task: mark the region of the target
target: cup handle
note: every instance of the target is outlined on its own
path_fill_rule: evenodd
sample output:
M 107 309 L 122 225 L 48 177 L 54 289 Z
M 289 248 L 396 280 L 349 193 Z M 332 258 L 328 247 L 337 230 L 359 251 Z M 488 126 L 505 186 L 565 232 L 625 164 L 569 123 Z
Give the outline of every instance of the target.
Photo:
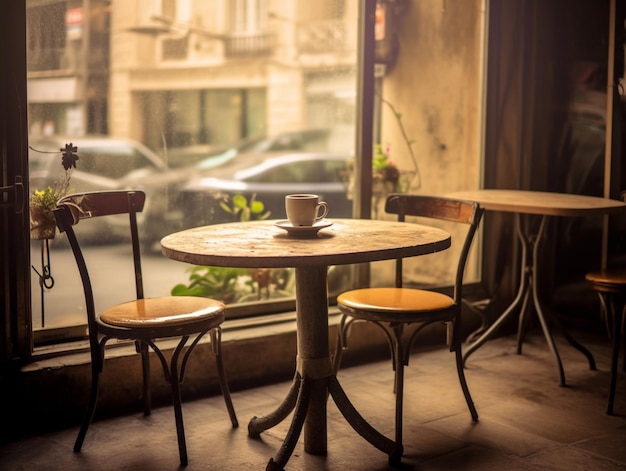
M 328 204 L 325 202 L 319 202 L 316 209 L 317 213 L 316 220 L 320 220 L 324 218 L 327 215 L 328 211 Z

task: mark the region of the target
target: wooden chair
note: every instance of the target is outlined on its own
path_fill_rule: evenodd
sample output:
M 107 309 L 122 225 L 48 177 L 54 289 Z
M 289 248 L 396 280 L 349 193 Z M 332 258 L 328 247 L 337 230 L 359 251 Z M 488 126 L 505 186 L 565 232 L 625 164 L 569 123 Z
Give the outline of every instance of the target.
M 100 375 L 103 371 L 106 343 L 112 339 L 133 340 L 142 358 L 144 414 L 149 415 L 151 410 L 149 348 L 153 350 L 161 363 L 167 380 L 171 386 L 181 466 L 186 466 L 188 462 L 183 421 L 180 390 L 189 356 L 203 336 L 208 333 L 211 340 L 212 351 L 216 359 L 220 384 L 233 427 L 237 427 L 238 423 L 225 375 L 221 353 L 221 325 L 224 320 L 224 305 L 219 301 L 206 298 L 169 296 L 154 298 L 144 298 L 137 220 L 136 214 L 144 208 L 145 194 L 141 191 L 104 191 L 68 195 L 58 202 L 55 214 L 59 230 L 66 234 L 77 264 L 83 286 L 87 311 L 92 373 L 90 397 L 87 410 L 74 446 L 75 453 L 80 451 L 96 407 Z M 97 313 L 90 276 L 81 247 L 74 230 L 75 225 L 95 218 L 128 214 L 133 258 L 136 300 L 114 306 Z M 171 356 L 169 366 L 164 354 L 156 343 L 157 339 L 181 337 Z M 186 350 L 185 347 L 190 338 L 194 339 Z
M 335 373 L 339 368 L 343 349 L 347 348 L 348 329 L 354 321 L 369 321 L 383 330 L 389 342 L 395 374 L 394 389 L 396 396 L 395 441 L 402 446 L 402 431 L 404 366 L 408 366 L 411 349 L 417 335 L 425 326 L 437 322 L 447 323 L 449 350 L 455 352 L 457 369 L 461 387 L 473 421 L 478 421 L 478 416 L 470 394 L 464 374 L 461 347 L 461 309 L 463 274 L 471 244 L 483 213 L 478 203 L 438 197 L 393 194 L 386 201 L 385 212 L 397 215 L 400 222 L 411 216 L 449 221 L 468 226 L 456 267 L 453 298 L 435 291 L 403 287 L 403 269 L 402 260 L 396 260 L 396 278 L 395 287 L 368 288 L 351 290 L 338 295 L 337 304 L 343 314 L 340 324 L 334 363 Z M 416 326 L 405 341 L 402 336 L 412 323 Z
M 619 353 L 624 331 L 626 300 L 626 269 L 609 269 L 586 273 L 586 278 L 600 297 L 602 312 L 612 346 L 610 379 L 607 409 L 607 414 L 612 415 L 614 406 L 619 358 Z M 626 346 L 624 349 L 623 370 L 626 371 Z

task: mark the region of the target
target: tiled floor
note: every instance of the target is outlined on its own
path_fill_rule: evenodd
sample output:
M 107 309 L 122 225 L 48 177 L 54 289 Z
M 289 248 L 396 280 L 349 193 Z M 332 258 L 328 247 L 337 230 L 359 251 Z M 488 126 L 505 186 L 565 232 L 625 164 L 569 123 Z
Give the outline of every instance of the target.
M 443 348 L 415 354 L 407 371 L 403 469 L 454 471 L 459 470 L 590 470 L 595 471 L 626 470 L 626 379 L 620 371 L 615 417 L 605 414 L 608 379 L 608 341 L 601 336 L 588 333 L 579 338 L 596 356 L 598 371 L 590 371 L 583 356 L 564 342 L 558 340 L 569 387 L 558 386 L 556 367 L 542 337 L 532 335 L 521 356 L 515 354 L 514 337 L 496 338 L 474 354 L 468 362 L 466 374 L 480 417 L 478 424 L 472 424 L 456 378 L 453 355 Z M 78 429 L 65 430 L 0 446 L 0 470 L 174 470 L 179 468 L 173 413 L 168 407 L 155 410 L 149 418 L 140 414 L 95 422 L 90 429 L 82 452 L 76 455 L 71 449 Z M 247 436 L 247 422 L 254 415 L 271 411 L 285 395 L 289 382 L 256 389 L 235 392 L 233 398 L 241 424 L 238 429 L 231 429 L 221 396 L 188 402 L 183 405 L 190 463 L 186 470 L 261 470 L 278 449 L 286 432 L 287 422 L 265 432 L 257 440 Z M 369 445 L 348 426 L 331 402 L 328 407 L 328 456 L 320 457 L 304 453 L 301 439 L 287 465 L 286 470 L 342 470 L 376 471 L 389 469 L 386 456 Z M 347 393 L 361 413 L 378 429 L 389 436 L 393 433 L 393 399 L 390 363 L 381 362 L 342 370 L 338 376 Z

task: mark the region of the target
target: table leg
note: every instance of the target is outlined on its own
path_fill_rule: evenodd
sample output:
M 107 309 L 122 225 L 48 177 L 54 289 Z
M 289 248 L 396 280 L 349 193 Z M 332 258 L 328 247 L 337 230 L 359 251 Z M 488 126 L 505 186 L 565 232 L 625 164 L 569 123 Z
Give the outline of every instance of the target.
M 549 325 L 539 298 L 538 291 L 538 283 L 535 270 L 538 265 L 539 251 L 539 243 L 543 235 L 547 217 L 543 216 L 533 249 L 531 284 L 533 292 L 533 302 L 547 342 L 556 360 L 559 373 L 561 386 L 566 386 L 566 383 L 562 363 L 552 336 L 550 332 Z M 558 316 L 551 316 L 551 318 L 563 334 L 568 343 L 585 355 L 588 360 L 590 369 L 595 371 L 595 360 L 591 352 L 579 343 L 571 336 L 566 328 L 559 320 Z
M 541 304 L 538 293 L 538 285 L 536 267 L 538 266 L 539 248 L 545 229 L 547 221 L 547 216 L 543 215 L 536 235 L 526 236 L 522 230 L 520 219 L 521 215 L 516 213 L 516 229 L 522 249 L 522 270 L 520 276 L 520 286 L 516 297 L 512 303 L 490 328 L 469 346 L 464 353 L 463 359 L 464 363 L 469 356 L 487 341 L 500 327 L 509 316 L 522 304 L 518 324 L 517 347 L 517 353 L 521 355 L 526 312 L 530 296 L 541 325 L 544 336 L 556 362 L 561 387 L 566 385 L 565 376 L 561 360 L 549 326 L 548 319 Z M 595 361 L 592 354 L 584 347 L 573 339 L 565 327 L 559 323 L 557 316 L 552 316 L 554 321 L 560 329 L 568 342 L 586 356 L 590 365 L 590 369 L 595 369 Z M 529 247 L 532 247 L 532 258 L 528 258 Z
M 358 412 L 350 402 L 335 376 L 329 378 L 328 389 L 338 408 L 344 417 L 352 427 L 356 431 L 371 444 L 388 455 L 390 464 L 395 465 L 399 465 L 403 452 L 403 446 L 384 436 L 369 424 Z
M 540 226 L 534 243 L 532 259 L 531 275 L 532 296 L 535 309 L 542 328 L 543 333 L 549 347 L 556 361 L 561 386 L 566 386 L 565 376 L 562 362 L 545 316 L 539 300 L 537 285 L 537 278 L 535 270 L 537 265 L 539 243 L 543 234 L 547 218 L 544 215 L 541 220 Z
M 288 461 L 302 432 L 304 436 L 304 448 L 306 452 L 317 455 L 327 455 L 327 401 L 329 393 L 348 422 L 358 433 L 374 446 L 389 455 L 389 462 L 398 463 L 402 455 L 402 447 L 381 434 L 365 421 L 351 404 L 340 386 L 332 369 L 329 352 L 327 278 L 327 268 L 322 265 L 296 269 L 297 342 L 298 346 L 297 363 L 297 372 L 287 397 L 275 411 L 264 417 L 254 417 L 250 422 L 248 428 L 250 436 L 258 436 L 261 432 L 274 426 L 286 418 L 293 409 L 294 412 L 290 427 L 278 453 L 269 461 L 266 470 L 271 471 L 282 470 Z
M 280 404 L 276 410 L 266 416 L 260 417 L 253 416 L 248 425 L 248 432 L 250 436 L 257 437 L 264 431 L 274 427 L 281 422 L 292 412 L 296 405 L 301 385 L 301 379 L 300 375 L 297 371 L 286 399 Z
M 516 297 L 506 310 L 503 312 L 493 324 L 464 350 L 463 359 L 463 365 L 467 361 L 468 357 L 473 353 L 495 334 L 510 316 L 514 314 L 522 303 L 526 306 L 529 293 L 529 269 L 527 261 L 528 246 L 529 242 L 523 234 L 520 225 L 520 216 L 516 213 L 515 222 L 516 229 L 522 252 L 521 257 L 522 261 L 520 275 L 520 283 Z
M 327 378 L 333 375 L 330 361 L 329 348 L 328 321 L 327 268 L 322 265 L 296 269 L 297 344 L 298 348 L 298 369 L 303 378 L 308 379 L 321 380 L 311 384 L 309 412 L 306 416 L 304 427 L 304 433 L 305 451 L 318 455 L 325 455 L 327 451 L 327 425 L 326 421 L 327 387 Z

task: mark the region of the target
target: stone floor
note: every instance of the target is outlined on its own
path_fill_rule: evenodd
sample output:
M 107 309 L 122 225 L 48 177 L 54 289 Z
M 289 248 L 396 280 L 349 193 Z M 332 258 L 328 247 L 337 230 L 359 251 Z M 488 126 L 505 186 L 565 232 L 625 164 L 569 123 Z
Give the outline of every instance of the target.
M 443 348 L 414 354 L 406 371 L 404 440 L 405 448 L 401 469 L 454 471 L 459 470 L 587 470 L 600 471 L 626 470 L 626 381 L 621 370 L 614 416 L 605 414 L 609 364 L 608 340 L 598 334 L 585 333 L 577 336 L 596 356 L 597 371 L 589 371 L 585 357 L 558 338 L 568 384 L 566 388 L 558 386 L 556 366 L 542 336 L 531 336 L 521 356 L 515 354 L 515 339 L 511 337 L 494 339 L 472 355 L 467 365 L 466 374 L 480 417 L 478 424 L 472 424 L 457 381 L 453 355 Z M 92 423 L 82 453 L 71 452 L 77 429 L 64 430 L 0 445 L 0 469 L 7 470 L 172 470 L 180 469 L 172 408 L 158 408 L 147 418 L 140 413 Z M 289 424 L 282 423 L 253 440 L 247 433 L 247 422 L 253 416 L 270 412 L 286 394 L 289 382 L 234 392 L 233 398 L 241 426 L 237 429 L 231 428 L 221 395 L 183 404 L 189 456 L 188 470 L 264 470 L 268 460 L 279 448 Z M 311 456 L 304 452 L 301 438 L 285 470 L 340 470 L 377 471 L 390 469 L 386 456 L 368 444 L 347 425 L 331 401 L 328 407 L 328 456 Z M 372 425 L 389 437 L 393 434 L 393 408 L 392 375 L 389 361 L 340 370 L 339 379 L 353 403 Z

